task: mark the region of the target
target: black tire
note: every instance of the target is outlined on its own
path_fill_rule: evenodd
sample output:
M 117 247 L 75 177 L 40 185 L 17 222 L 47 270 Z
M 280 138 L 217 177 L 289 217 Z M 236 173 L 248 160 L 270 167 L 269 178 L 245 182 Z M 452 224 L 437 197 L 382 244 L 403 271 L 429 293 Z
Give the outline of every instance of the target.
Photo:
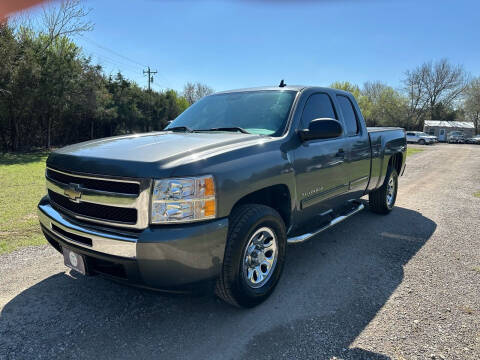
M 259 304 L 268 298 L 277 284 L 283 269 L 285 258 L 287 240 L 286 235 L 285 224 L 277 211 L 267 206 L 254 204 L 240 206 L 233 211 L 230 217 L 229 228 L 222 270 L 221 274 L 217 281 L 215 291 L 216 295 L 226 302 L 237 307 L 253 307 Z M 275 265 L 271 268 L 269 277 L 265 279 L 265 283 L 260 288 L 253 288 L 249 283 L 244 272 L 244 260 L 246 256 L 247 247 L 253 235 L 262 228 L 267 228 L 274 232 L 277 240 L 276 248 L 277 254 Z
M 418 144 L 422 145 L 426 145 L 424 144 L 426 143 L 424 139 L 420 139 L 418 142 Z
M 369 194 L 369 206 L 372 211 L 379 214 L 388 214 L 394 207 L 397 195 L 398 187 L 398 176 L 397 172 L 394 168 L 390 166 L 387 171 L 387 173 L 383 185 Z M 391 178 L 394 184 L 393 195 L 393 199 L 389 200 L 388 196 L 389 194 L 389 184 Z

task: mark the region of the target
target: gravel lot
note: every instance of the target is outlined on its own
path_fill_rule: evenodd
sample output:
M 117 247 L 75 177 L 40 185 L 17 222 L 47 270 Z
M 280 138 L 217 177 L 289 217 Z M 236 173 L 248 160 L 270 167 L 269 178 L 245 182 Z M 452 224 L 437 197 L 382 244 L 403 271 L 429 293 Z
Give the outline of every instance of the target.
M 480 189 L 480 145 L 440 145 L 422 147 L 426 150 L 408 158 L 406 175 L 401 178 L 397 206 L 389 216 L 381 216 L 364 211 L 307 243 L 289 247 L 285 272 L 273 296 L 264 304 L 252 310 L 236 310 L 211 297 L 168 296 L 115 284 L 98 277 L 85 278 L 64 270 L 61 256 L 49 247 L 28 248 L 0 257 L 0 359 L 37 358 L 157 358 L 234 359 L 245 358 L 266 359 L 291 358 L 341 359 L 480 359 L 480 199 L 472 195 Z

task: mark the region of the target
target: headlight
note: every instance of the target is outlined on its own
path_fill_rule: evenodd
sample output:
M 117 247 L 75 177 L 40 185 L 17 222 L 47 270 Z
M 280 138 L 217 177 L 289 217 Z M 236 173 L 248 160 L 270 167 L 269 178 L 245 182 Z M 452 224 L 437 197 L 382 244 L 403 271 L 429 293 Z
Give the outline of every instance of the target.
M 204 177 L 184 178 L 175 178 L 160 180 L 155 180 L 153 190 L 151 204 L 151 223 L 169 223 L 190 222 L 214 218 L 216 214 L 215 188 L 212 176 L 202 176 Z

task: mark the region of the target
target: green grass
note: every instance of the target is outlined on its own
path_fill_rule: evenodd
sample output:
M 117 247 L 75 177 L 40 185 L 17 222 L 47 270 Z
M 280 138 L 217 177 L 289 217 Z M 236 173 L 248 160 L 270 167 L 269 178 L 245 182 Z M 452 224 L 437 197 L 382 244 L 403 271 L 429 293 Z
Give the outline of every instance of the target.
M 414 148 L 409 147 L 408 149 L 407 147 L 407 156 L 424 151 L 424 149 Z
M 477 197 L 480 198 L 480 191 L 478 191 L 473 194 L 476 198 Z
M 18 248 L 31 245 L 38 245 L 46 243 L 46 241 L 41 233 L 36 213 L 36 207 L 40 198 L 46 193 L 44 176 L 45 168 L 45 161 L 47 157 L 48 153 L 31 153 L 29 154 L 0 154 L 0 254 L 13 251 Z

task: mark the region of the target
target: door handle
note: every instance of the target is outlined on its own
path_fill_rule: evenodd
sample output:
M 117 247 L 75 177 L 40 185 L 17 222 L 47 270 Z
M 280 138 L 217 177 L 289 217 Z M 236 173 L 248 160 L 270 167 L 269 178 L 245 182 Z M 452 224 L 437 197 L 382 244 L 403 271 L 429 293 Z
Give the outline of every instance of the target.
M 344 150 L 341 148 L 340 148 L 335 155 L 337 157 L 344 157 L 345 155 Z

